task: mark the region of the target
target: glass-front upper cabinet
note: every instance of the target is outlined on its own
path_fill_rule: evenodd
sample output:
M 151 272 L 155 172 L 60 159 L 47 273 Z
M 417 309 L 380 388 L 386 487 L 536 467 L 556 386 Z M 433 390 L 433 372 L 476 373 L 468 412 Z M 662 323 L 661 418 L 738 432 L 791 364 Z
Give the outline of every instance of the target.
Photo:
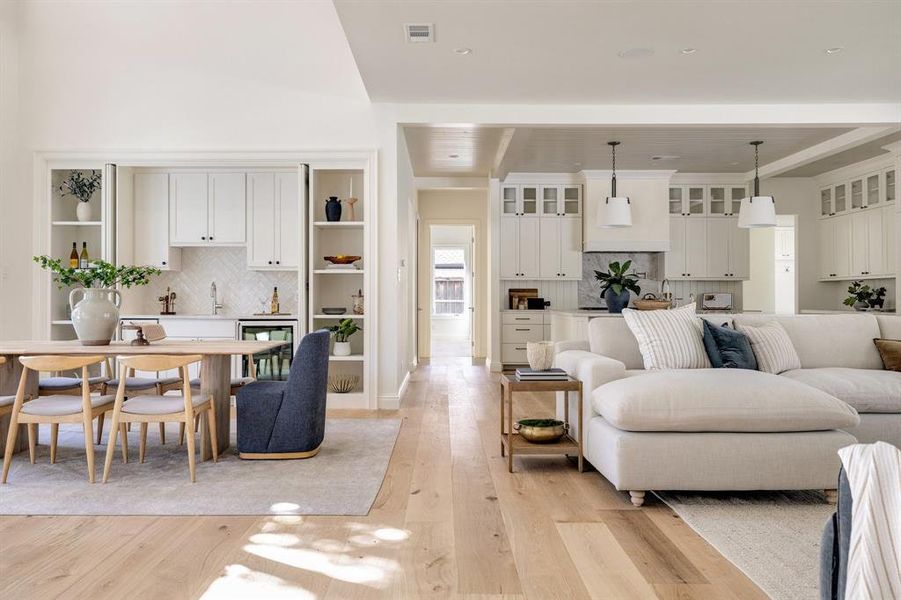
M 702 215 L 705 211 L 705 188 L 702 186 L 688 186 L 688 202 L 687 213 L 694 215 Z
M 833 187 L 828 187 L 820 190 L 821 217 L 825 217 L 833 215 L 833 206 L 832 197 Z
M 847 203 L 847 184 L 842 184 L 834 185 L 833 192 L 833 213 L 836 214 L 846 212 L 848 208 Z
M 726 198 L 727 192 L 727 188 L 723 186 L 710 186 L 708 189 L 709 202 L 708 211 L 710 215 L 715 215 L 724 216 L 728 214 L 731 207 L 731 202 L 727 204 Z
M 706 197 L 706 186 L 675 186 L 669 188 L 669 214 L 686 216 L 691 215 L 702 215 L 706 214 L 706 209 L 705 205 Z
M 864 207 L 876 206 L 880 204 L 881 199 L 880 190 L 880 181 L 881 177 L 879 173 L 874 173 L 867 176 L 865 182 L 866 190 Z
M 520 216 L 538 216 L 538 208 L 539 186 L 535 185 L 520 185 L 521 195 L 521 203 Z
M 884 176 L 885 198 L 885 202 L 894 202 L 896 198 L 896 170 L 893 168 L 885 171 Z
M 669 214 L 674 215 L 684 215 L 683 202 L 683 191 L 681 187 L 669 187 Z
M 514 216 L 518 215 L 519 211 L 518 193 L 519 189 L 517 185 L 501 185 L 502 216 Z
M 747 189 L 743 186 L 731 186 L 730 189 L 731 207 L 728 211 L 730 215 L 738 215 L 740 212 L 742 200 L 747 196 Z
M 556 186 L 541 186 L 541 216 L 549 216 L 559 215 L 559 196 L 560 189 Z
M 851 209 L 861 209 L 864 205 L 863 179 L 857 179 L 850 182 Z
M 563 194 L 561 210 L 561 214 L 565 216 L 578 216 L 581 214 L 582 196 L 582 185 L 565 185 L 563 188 Z

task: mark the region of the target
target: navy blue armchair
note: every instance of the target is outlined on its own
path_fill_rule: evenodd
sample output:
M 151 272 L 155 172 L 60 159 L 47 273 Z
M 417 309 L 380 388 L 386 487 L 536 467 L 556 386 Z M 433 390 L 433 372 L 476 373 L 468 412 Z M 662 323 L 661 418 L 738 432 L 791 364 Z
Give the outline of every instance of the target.
M 287 381 L 258 381 L 247 384 L 239 390 L 236 397 L 237 409 L 237 443 L 239 456 L 244 459 L 285 459 L 308 458 L 317 454 L 324 437 L 328 368 L 329 331 L 321 330 L 306 335 L 300 343 L 293 361 Z

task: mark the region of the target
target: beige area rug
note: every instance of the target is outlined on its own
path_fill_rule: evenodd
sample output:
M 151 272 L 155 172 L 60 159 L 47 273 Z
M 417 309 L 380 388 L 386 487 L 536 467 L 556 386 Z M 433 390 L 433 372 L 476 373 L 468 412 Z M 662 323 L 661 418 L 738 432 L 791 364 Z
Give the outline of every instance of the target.
M 691 527 L 775 600 L 814 600 L 819 598 L 819 562 L 820 538 L 825 524 L 834 511 L 836 506 L 826 504 L 822 493 L 810 491 L 786 492 L 711 493 L 676 492 L 656 494 Z
M 129 433 L 129 463 L 123 464 L 117 448 L 108 484 L 101 484 L 107 437 L 105 432 L 102 446 L 96 446 L 96 484 L 88 482 L 82 429 L 80 425 L 61 426 L 57 462 L 49 464 L 49 426 L 41 427 L 36 465 L 29 464 L 27 451 L 14 455 L 7 486 L 0 486 L 0 514 L 35 515 L 269 515 L 274 514 L 363 516 L 368 513 L 383 482 L 401 425 L 399 419 L 328 419 L 322 450 L 316 457 L 304 460 L 240 460 L 235 452 L 234 427 L 231 447 L 217 462 L 197 462 L 196 484 L 189 481 L 186 448 L 177 444 L 177 426 L 169 425 L 166 445 L 160 445 L 157 425 L 151 425 L 148 435 L 148 449 L 144 464 L 138 462 L 138 428 Z

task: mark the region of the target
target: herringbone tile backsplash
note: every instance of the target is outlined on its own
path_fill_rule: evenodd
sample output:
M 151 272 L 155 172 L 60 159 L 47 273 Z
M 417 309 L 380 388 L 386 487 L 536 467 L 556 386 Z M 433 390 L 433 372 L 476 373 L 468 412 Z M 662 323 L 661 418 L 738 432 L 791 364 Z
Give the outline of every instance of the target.
M 123 314 L 158 314 L 162 306 L 157 300 L 169 288 L 177 294 L 176 309 L 177 314 L 211 314 L 210 285 L 214 280 L 217 286 L 219 300 L 224 307 L 219 314 L 237 317 L 249 316 L 261 311 L 263 303 L 267 308 L 274 287 L 278 287 L 282 312 L 296 314 L 298 298 L 298 274 L 294 271 L 256 271 L 247 269 L 245 247 L 222 247 L 218 248 L 182 248 L 182 270 L 165 272 L 154 279 L 149 285 L 124 291 Z

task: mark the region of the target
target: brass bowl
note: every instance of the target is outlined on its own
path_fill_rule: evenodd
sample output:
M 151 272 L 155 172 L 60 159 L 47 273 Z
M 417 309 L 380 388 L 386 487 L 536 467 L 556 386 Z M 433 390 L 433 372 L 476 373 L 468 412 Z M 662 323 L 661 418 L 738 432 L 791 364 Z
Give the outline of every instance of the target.
M 514 425 L 514 429 L 526 440 L 533 443 L 552 443 L 557 441 L 565 435 L 568 427 L 564 422 L 558 420 L 548 419 L 523 419 Z
M 335 256 L 327 256 L 323 259 L 333 264 L 351 264 L 354 262 L 361 260 L 361 256 L 343 255 L 339 255 Z

